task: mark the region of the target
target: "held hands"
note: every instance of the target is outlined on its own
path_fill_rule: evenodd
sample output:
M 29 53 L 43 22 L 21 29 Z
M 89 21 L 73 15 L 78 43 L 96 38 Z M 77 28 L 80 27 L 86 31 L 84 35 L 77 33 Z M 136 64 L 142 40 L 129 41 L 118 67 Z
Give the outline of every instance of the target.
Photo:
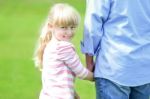
M 93 60 L 93 56 L 88 56 L 90 55 L 86 54 L 86 62 L 87 68 L 89 71 L 87 78 L 87 80 L 94 81 L 94 75 L 93 77 L 94 68 L 95 68 Z

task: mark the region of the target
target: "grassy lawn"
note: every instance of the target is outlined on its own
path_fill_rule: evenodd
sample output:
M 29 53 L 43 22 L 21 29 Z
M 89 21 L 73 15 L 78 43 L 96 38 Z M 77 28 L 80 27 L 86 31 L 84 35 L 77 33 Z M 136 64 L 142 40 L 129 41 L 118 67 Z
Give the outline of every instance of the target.
M 84 64 L 84 56 L 81 54 L 80 49 L 80 42 L 82 38 L 83 28 L 83 23 L 85 8 L 85 1 L 83 0 L 0 0 L 0 99 L 38 99 L 38 97 L 41 87 L 41 77 L 40 72 L 36 69 L 35 68 L 32 59 L 32 57 L 36 41 L 38 37 L 38 34 L 40 30 L 41 24 L 45 19 L 48 13 L 50 7 L 53 3 L 60 2 L 65 2 L 69 3 L 73 6 L 79 11 L 81 15 L 82 21 L 78 30 L 77 29 L 77 34 L 73 40 L 73 44 L 74 43 L 82 61 Z M 76 83 L 76 87 L 77 91 L 81 97 L 81 99 L 95 99 L 95 90 L 94 83 L 91 83 L 87 81 L 84 81 L 77 79 Z

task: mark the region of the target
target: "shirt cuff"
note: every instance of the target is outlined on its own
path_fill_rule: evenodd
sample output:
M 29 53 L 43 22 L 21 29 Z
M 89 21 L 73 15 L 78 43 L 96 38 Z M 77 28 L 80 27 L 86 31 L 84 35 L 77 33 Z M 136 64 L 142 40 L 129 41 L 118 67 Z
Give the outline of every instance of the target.
M 81 48 L 81 52 L 84 54 L 88 54 L 90 56 L 94 56 L 94 52 L 92 51 L 91 51 L 90 47 L 89 49 L 87 45 L 87 47 L 85 46 L 84 45 L 83 41 L 81 41 L 80 44 Z

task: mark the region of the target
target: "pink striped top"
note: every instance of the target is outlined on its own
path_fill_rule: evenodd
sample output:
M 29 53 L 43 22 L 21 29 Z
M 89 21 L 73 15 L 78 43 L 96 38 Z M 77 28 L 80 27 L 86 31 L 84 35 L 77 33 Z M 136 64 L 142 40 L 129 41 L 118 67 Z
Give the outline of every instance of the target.
M 48 43 L 46 48 L 45 49 L 43 57 L 43 61 L 42 80 L 42 89 L 40 95 L 40 99 L 74 99 L 74 81 L 75 77 L 82 79 L 86 77 L 88 73 L 88 70 L 82 65 L 78 56 L 74 48 L 73 44 L 69 43 L 71 42 L 61 41 L 50 41 L 52 42 Z

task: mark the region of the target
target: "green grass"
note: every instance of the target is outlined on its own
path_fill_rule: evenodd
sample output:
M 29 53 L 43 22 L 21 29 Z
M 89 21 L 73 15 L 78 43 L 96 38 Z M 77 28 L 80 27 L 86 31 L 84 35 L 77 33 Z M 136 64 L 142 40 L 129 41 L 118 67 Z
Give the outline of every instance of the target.
M 70 4 L 73 6 L 80 12 L 82 21 L 77 31 L 77 34 L 73 40 L 73 42 L 75 45 L 79 55 L 83 63 L 85 62 L 84 57 L 81 53 L 80 50 L 80 40 L 82 39 L 83 27 L 83 23 L 85 8 L 85 1 L 77 0 L 24 0 L 1 0 L 0 3 L 0 99 L 38 99 L 38 97 L 41 87 L 41 77 L 40 72 L 36 69 L 35 68 L 32 59 L 32 57 L 35 45 L 42 22 L 44 21 L 48 13 L 50 6 L 55 3 L 60 2 L 65 2 Z M 94 83 L 77 79 L 76 83 L 76 87 L 77 91 L 82 99 L 95 99 L 95 92 Z

